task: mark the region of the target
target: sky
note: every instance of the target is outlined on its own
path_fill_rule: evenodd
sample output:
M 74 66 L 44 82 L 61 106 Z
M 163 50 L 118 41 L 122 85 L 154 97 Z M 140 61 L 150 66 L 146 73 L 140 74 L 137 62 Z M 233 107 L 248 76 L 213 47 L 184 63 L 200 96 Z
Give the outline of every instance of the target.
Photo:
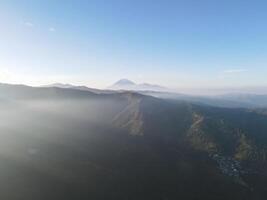
M 138 83 L 147 82 L 173 88 L 212 88 L 267 86 L 267 11 L 267 1 L 252 0 L 132 0 L 11 0 L 0 0 L 0 82 L 25 84 L 34 86 L 50 84 L 56 82 L 69 83 L 77 85 L 86 85 L 90 87 L 104 88 L 121 78 L 128 78 Z

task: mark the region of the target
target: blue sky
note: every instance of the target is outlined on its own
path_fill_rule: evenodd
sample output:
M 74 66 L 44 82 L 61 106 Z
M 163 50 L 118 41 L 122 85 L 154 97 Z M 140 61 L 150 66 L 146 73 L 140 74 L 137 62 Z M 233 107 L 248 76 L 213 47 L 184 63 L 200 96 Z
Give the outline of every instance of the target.
M 128 78 L 137 82 L 149 82 L 174 88 L 267 86 L 267 11 L 267 1 L 247 0 L 217 0 L 126 0 L 44 0 L 2 0 L 0 4 L 0 82 L 21 83 L 32 85 L 39 85 L 59 82 L 103 88 L 122 78 Z

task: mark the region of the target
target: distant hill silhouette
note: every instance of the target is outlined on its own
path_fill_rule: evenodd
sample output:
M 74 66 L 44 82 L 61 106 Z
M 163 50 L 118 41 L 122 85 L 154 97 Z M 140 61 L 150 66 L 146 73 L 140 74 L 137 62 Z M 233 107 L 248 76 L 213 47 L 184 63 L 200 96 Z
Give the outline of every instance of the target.
M 69 84 L 55 83 L 54 84 L 46 85 L 40 87 L 51 88 L 49 87 L 65 88 L 74 89 L 87 91 L 97 93 L 115 93 L 115 91 L 109 90 L 102 90 L 94 88 L 90 88 L 85 86 L 77 86 Z
M 145 83 L 139 84 L 134 83 L 134 82 L 127 79 L 122 79 L 116 82 L 107 89 L 120 90 L 138 91 L 171 91 L 171 90 L 162 86 Z

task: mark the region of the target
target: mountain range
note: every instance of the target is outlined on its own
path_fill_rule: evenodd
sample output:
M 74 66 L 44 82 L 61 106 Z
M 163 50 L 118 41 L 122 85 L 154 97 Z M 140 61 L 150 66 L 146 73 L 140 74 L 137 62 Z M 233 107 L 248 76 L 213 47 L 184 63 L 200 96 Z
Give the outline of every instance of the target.
M 1 117 L 0 132 L 1 137 L 0 148 L 0 185 L 7 185 L 8 190 L 2 187 L 0 193 L 1 199 L 121 199 L 174 199 L 209 199 L 262 200 L 266 198 L 267 170 L 267 121 L 266 108 L 231 108 L 211 106 L 173 98 L 159 98 L 130 91 L 126 91 L 106 93 L 77 89 L 69 86 L 59 87 L 32 87 L 21 85 L 0 84 L 0 97 Z
M 132 81 L 131 81 L 127 79 L 122 79 L 116 82 L 108 88 L 114 90 L 121 90 L 138 91 L 171 91 L 171 89 L 162 86 L 156 85 L 155 85 L 147 83 L 137 84 Z
M 132 91 L 137 92 L 141 94 L 165 99 L 169 99 L 185 101 L 201 105 L 206 105 L 218 107 L 235 108 L 263 108 L 267 107 L 267 95 L 259 93 L 228 93 L 217 95 L 192 95 L 188 94 L 180 93 L 172 89 L 157 85 L 150 84 L 146 83 L 141 84 L 137 84 L 127 79 L 121 79 L 106 89 L 104 90 L 97 89 L 84 86 L 77 86 L 69 84 L 56 83 L 54 84 L 43 86 L 41 87 L 48 87 L 69 88 L 76 89 L 93 92 L 98 94 L 103 93 L 107 94 L 114 93 L 119 93 L 125 91 Z
M 55 84 L 51 84 L 42 86 L 40 87 L 49 88 L 53 87 L 58 88 L 65 88 L 74 89 L 86 91 L 97 93 L 113 93 L 116 91 L 106 90 L 102 90 L 94 88 L 90 88 L 86 86 L 78 86 L 70 84 L 57 83 L 53 83 Z

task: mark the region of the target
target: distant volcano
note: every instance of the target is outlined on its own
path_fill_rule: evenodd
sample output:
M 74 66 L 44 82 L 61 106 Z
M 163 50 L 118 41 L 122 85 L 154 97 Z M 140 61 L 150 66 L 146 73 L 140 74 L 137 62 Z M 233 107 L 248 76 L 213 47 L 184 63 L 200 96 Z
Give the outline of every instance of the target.
M 109 89 L 120 90 L 125 90 L 142 91 L 169 91 L 171 90 L 162 86 L 156 85 L 155 85 L 147 83 L 137 84 L 130 80 L 126 79 L 121 79 L 113 84 L 113 85 L 109 87 Z
M 134 82 L 127 79 L 122 79 L 113 84 L 113 86 L 123 86 L 132 85 L 136 85 Z

